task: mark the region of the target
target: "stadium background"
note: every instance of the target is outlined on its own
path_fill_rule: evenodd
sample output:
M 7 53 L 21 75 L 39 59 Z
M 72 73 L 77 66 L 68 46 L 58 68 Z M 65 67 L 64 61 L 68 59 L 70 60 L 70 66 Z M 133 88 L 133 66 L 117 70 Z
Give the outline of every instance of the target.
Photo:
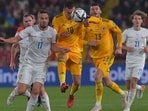
M 49 10 L 50 18 L 50 23 L 53 17 L 53 16 L 61 12 L 63 8 L 65 0 L 0 0 L 0 36 L 3 36 L 10 37 L 15 35 L 16 28 L 21 24 L 23 12 L 24 13 L 30 12 L 36 14 L 41 8 L 45 8 Z M 131 14 L 134 10 L 139 9 L 144 11 L 148 14 L 148 1 L 146 0 L 78 0 L 73 0 L 77 3 L 77 7 L 81 7 L 85 9 L 88 14 L 89 14 L 89 5 L 94 1 L 100 3 L 102 6 L 103 13 L 102 14 L 103 17 L 112 19 L 123 31 L 126 28 L 131 26 L 131 22 L 130 22 L 129 18 Z M 10 87 L 15 86 L 16 77 L 17 73 L 17 69 L 13 72 L 9 69 L 10 57 L 10 51 L 11 45 L 9 44 L 0 44 L 0 87 Z M 124 84 L 124 72 L 125 68 L 124 64 L 125 60 L 125 50 L 123 54 L 124 55 L 117 56 L 114 64 L 112 68 L 111 69 L 111 78 L 116 82 L 122 85 Z M 92 64 L 89 55 L 84 51 L 83 67 L 82 80 L 82 85 L 94 85 L 93 75 L 95 71 L 95 69 Z M 46 85 L 49 86 L 56 86 L 59 84 L 58 81 L 56 65 L 56 60 L 53 52 L 49 59 L 50 66 L 47 76 L 47 80 Z M 148 64 L 146 61 L 146 66 L 142 77 L 140 83 L 144 84 L 148 84 Z M 147 18 L 144 23 L 144 27 L 148 27 L 148 18 Z M 67 79 L 70 84 L 71 78 L 71 77 L 69 73 L 67 74 Z M 86 46 L 83 47 L 87 48 Z

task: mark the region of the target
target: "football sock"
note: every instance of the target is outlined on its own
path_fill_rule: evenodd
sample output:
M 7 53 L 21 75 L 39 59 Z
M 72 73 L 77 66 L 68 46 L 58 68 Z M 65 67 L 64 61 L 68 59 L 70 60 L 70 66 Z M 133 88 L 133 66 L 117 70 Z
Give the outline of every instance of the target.
M 96 105 L 99 104 L 101 104 L 103 92 L 103 86 L 102 81 L 96 81 L 95 92 L 96 90 Z
M 136 93 L 136 89 L 132 89 L 134 90 L 130 90 L 128 94 L 128 100 L 127 104 L 129 108 L 130 108 L 134 100 Z
M 29 97 L 30 97 L 30 93 L 27 89 L 23 95 Z
M 136 89 L 141 90 L 141 85 L 136 84 Z
M 74 95 L 74 93 L 81 87 L 79 85 L 75 85 L 74 82 L 71 87 L 70 94 L 70 95 Z
M 34 108 L 37 102 L 38 98 L 38 96 L 34 95 L 30 95 L 30 98 L 27 104 L 27 106 L 26 111 L 33 111 Z
M 112 82 L 108 87 L 110 88 L 115 92 L 121 95 L 125 94 L 124 93 L 124 91 L 114 82 Z
M 16 96 L 18 96 L 18 90 L 17 92 L 18 87 L 15 87 L 11 93 L 11 95 Z
M 60 84 L 65 83 L 66 75 L 66 64 L 64 59 L 62 59 L 64 60 L 60 59 L 58 65 L 58 73 Z
M 51 111 L 50 105 L 49 98 L 47 93 L 46 93 L 42 96 L 41 97 L 42 104 L 46 110 L 47 111 Z

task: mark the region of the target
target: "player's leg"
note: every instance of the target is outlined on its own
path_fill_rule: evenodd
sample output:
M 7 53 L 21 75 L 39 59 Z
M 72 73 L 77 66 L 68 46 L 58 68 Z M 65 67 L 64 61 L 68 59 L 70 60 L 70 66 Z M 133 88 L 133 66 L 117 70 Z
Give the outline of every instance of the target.
M 29 85 L 23 83 L 27 83 L 27 80 L 25 75 L 22 76 L 23 72 L 21 72 L 22 70 L 22 64 L 19 64 L 19 69 L 16 82 L 17 86 L 18 87 L 15 87 L 8 97 L 7 100 L 7 104 L 10 105 L 12 104 L 16 96 L 21 95 L 23 95 L 27 97 L 30 97 L 30 92 L 27 90 L 28 86 Z M 25 76 L 25 78 L 22 82 L 22 80 Z
M 47 70 L 47 64 L 45 63 L 41 64 L 40 62 L 40 64 L 36 64 L 32 63 L 33 64 L 29 63 L 31 64 L 25 64 L 28 66 L 25 70 L 27 74 L 29 72 L 30 75 L 32 75 L 31 78 L 30 83 L 33 83 L 33 85 L 29 101 L 28 100 L 26 111 L 33 111 L 34 108 L 37 102 L 39 94 L 40 94 L 41 90 L 42 87 L 45 81 Z
M 33 85 L 30 97 L 29 102 L 28 100 L 26 111 L 33 111 L 34 108 L 37 102 L 40 91 L 40 90 L 42 86 L 43 85 L 39 82 L 34 82 Z
M 128 91 L 125 91 L 120 88 L 119 85 L 112 81 L 110 77 L 107 77 L 103 78 L 103 80 L 105 84 L 105 85 L 118 94 L 120 94 L 122 97 L 122 107 L 125 108 L 127 103 L 127 101 Z
M 42 103 L 40 95 L 38 97 L 37 106 L 40 107 L 42 106 Z
M 14 88 L 12 92 L 10 94 L 7 99 L 7 104 L 10 105 L 12 104 L 16 96 L 23 95 L 27 97 L 30 97 L 30 92 L 27 90 L 28 86 L 27 84 L 22 83 L 18 83 L 16 88 Z
M 96 97 L 96 101 L 95 106 L 90 110 L 93 111 L 100 111 L 102 108 L 102 103 L 103 89 L 102 79 L 105 72 L 104 70 L 105 68 L 104 67 L 104 63 L 103 59 L 93 59 L 93 62 L 97 70 L 94 76 L 95 81 L 96 85 L 95 84 Z
M 136 87 L 137 83 L 141 76 L 143 71 L 143 69 L 140 65 L 140 67 L 135 66 L 137 67 L 131 67 L 129 68 L 128 64 L 126 68 L 128 72 L 126 72 L 126 76 L 125 76 L 127 81 L 128 80 L 130 81 L 130 84 L 128 96 L 127 106 L 124 111 L 126 111 L 126 109 L 130 109 L 131 106 L 135 98 L 136 94 L 136 89 L 137 91 Z M 130 74 L 129 79 L 127 78 L 127 73 L 129 76 Z
M 93 111 L 101 111 L 102 107 L 101 102 L 102 102 L 103 88 L 102 79 L 102 75 L 103 75 L 101 70 L 99 69 L 97 69 L 95 76 L 95 86 L 96 98 L 96 102 L 95 106 L 90 110 Z
M 42 97 L 38 96 L 37 106 L 41 107 L 42 103 L 41 102 L 41 98 Z M 33 84 L 31 84 L 30 89 L 30 93 L 32 90 Z M 28 99 L 29 101 L 30 96 Z
M 76 92 L 77 92 L 80 87 L 81 82 L 81 78 L 82 64 L 80 63 L 81 64 L 77 63 L 76 63 L 70 60 L 66 61 L 68 62 L 67 65 L 68 65 L 72 75 L 73 81 L 70 91 L 69 96 L 67 103 L 67 105 L 70 109 L 73 105 L 74 103 L 74 96 Z
M 58 75 L 60 83 L 60 88 L 62 93 L 66 93 L 65 92 L 68 88 L 68 84 L 66 84 L 66 55 L 58 55 Z
M 47 110 L 45 111 L 51 111 L 50 104 L 49 97 L 46 91 L 45 90 L 44 85 L 42 88 L 39 96 L 40 96 L 43 107 Z
M 136 87 L 137 91 L 137 99 L 142 99 L 144 91 L 145 91 L 146 86 L 144 85 L 138 85 L 137 83 Z

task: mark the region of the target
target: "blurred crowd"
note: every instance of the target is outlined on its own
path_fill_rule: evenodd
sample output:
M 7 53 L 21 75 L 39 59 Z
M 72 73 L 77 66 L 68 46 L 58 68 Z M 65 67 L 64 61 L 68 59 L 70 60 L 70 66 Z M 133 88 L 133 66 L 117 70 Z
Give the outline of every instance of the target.
M 15 32 L 18 26 L 22 24 L 22 18 L 23 14 L 28 13 L 32 13 L 36 15 L 39 9 L 40 10 L 42 8 L 47 8 L 45 9 L 49 10 L 50 19 L 50 23 L 53 17 L 54 16 L 62 11 L 64 6 L 64 2 L 67 0 L 0 0 L 0 36 L 9 37 L 11 37 L 15 35 Z M 147 14 L 148 12 L 148 0 L 116 0 L 117 2 L 113 8 L 112 9 L 108 14 L 108 18 L 112 19 L 119 27 L 123 30 L 131 25 L 130 19 L 129 18 L 131 14 L 135 9 L 139 9 L 145 11 Z M 10 60 L 10 55 L 11 45 L 9 44 L 2 44 L 1 42 L 0 47 L 0 67 L 7 66 L 9 66 Z M 89 14 L 89 6 L 93 1 L 97 2 L 102 5 L 102 10 L 104 6 L 106 8 L 109 8 L 105 6 L 108 1 L 111 1 L 109 0 L 74 0 L 77 5 L 77 7 L 81 7 L 85 9 L 88 14 Z M 84 61 L 89 62 L 90 60 L 89 56 L 86 55 Z M 51 60 L 55 60 L 55 57 L 53 53 L 49 59 Z M 146 19 L 144 25 L 146 27 L 148 27 L 148 19 Z M 120 57 L 124 59 L 125 58 L 125 54 L 124 54 L 121 56 Z M 115 0 L 111 0 L 113 1 Z

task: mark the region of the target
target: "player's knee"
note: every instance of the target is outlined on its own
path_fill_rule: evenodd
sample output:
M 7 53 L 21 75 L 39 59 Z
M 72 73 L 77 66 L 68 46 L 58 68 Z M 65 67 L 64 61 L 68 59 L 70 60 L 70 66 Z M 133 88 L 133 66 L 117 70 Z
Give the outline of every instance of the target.
M 17 92 L 18 90 L 18 95 L 23 95 L 25 93 L 26 89 L 24 88 L 18 88 Z

